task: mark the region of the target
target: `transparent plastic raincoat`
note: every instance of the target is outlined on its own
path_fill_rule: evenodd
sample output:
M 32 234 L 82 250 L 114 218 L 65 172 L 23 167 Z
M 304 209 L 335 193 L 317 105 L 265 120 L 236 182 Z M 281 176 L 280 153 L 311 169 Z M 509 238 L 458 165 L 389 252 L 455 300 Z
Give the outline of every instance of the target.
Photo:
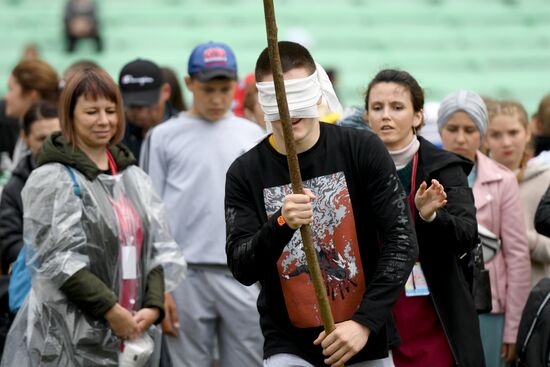
M 117 366 L 121 340 L 114 335 L 105 319 L 92 316 L 69 301 L 60 288 L 75 273 L 84 268 L 92 273 L 113 291 L 121 305 L 135 312 L 141 308 L 145 297 L 147 276 L 152 269 L 162 265 L 166 291 L 171 291 L 183 277 L 186 264 L 180 249 L 171 237 L 161 200 L 154 192 L 148 176 L 136 166 L 130 166 L 116 175 L 100 174 L 91 181 L 75 169 L 76 188 L 67 166 L 59 163 L 49 163 L 34 170 L 23 191 L 24 215 L 24 240 L 27 250 L 27 262 L 32 275 L 32 288 L 10 331 L 4 351 L 2 366 Z M 148 333 L 159 333 L 158 327 L 152 326 Z

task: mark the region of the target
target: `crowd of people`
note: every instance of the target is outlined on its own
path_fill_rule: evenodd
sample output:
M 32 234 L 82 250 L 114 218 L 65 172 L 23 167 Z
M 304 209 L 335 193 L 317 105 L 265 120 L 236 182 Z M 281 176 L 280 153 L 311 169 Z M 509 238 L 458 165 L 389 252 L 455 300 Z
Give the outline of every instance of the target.
M 184 104 L 179 79 L 171 69 L 141 58 L 130 61 L 113 77 L 94 62 L 83 60 L 72 65 L 61 76 L 43 59 L 22 60 L 7 77 L 8 92 L 0 102 L 1 195 L 0 200 L 0 268 L 2 276 L 2 366 L 245 366 L 288 367 L 331 366 L 384 367 L 506 366 L 518 361 L 518 331 L 531 289 L 550 275 L 550 97 L 545 97 L 532 119 L 518 101 L 493 99 L 468 90 L 449 91 L 431 122 L 439 134 L 436 141 L 422 134 L 426 123 L 424 90 L 408 71 L 383 69 L 369 81 L 363 106 L 343 110 L 326 71 L 301 44 L 283 41 L 279 47 L 293 134 L 305 192 L 292 193 L 284 140 L 268 49 L 259 54 L 254 72 L 239 80 L 236 56 L 228 45 L 218 42 L 199 43 L 190 53 L 184 83 L 193 100 Z M 334 332 L 325 332 L 298 228 L 309 224 L 335 324 Z M 491 294 L 488 312 L 481 313 L 473 295 L 476 287 L 475 250 L 485 246 L 481 234 L 493 236 L 497 245 L 484 253 Z

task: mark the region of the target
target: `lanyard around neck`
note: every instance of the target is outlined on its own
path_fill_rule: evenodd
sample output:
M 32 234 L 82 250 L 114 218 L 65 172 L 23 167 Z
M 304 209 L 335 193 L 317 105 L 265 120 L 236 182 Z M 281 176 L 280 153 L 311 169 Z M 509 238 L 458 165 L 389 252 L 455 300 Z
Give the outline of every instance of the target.
M 112 155 L 109 150 L 106 150 L 106 154 L 108 159 L 109 169 L 111 170 L 111 174 L 113 175 L 117 175 L 118 171 L 116 163 Z

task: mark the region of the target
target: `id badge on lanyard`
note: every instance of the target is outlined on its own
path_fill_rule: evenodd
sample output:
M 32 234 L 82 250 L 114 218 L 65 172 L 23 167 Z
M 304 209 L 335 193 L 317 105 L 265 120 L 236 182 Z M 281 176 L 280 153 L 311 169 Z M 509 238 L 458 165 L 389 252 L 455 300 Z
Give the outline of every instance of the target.
M 430 294 L 426 279 L 420 263 L 418 260 L 414 266 L 405 284 L 405 293 L 407 297 L 426 296 Z M 414 199 L 416 192 L 416 174 L 418 162 L 418 153 L 415 153 L 413 160 L 413 167 L 411 177 L 411 189 L 408 198 L 412 216 L 411 217 L 414 224 L 414 212 L 415 204 Z
M 430 292 L 423 272 L 420 263 L 416 262 L 409 276 L 405 285 L 405 292 L 407 297 L 422 296 L 426 296 L 430 294 Z
M 133 279 L 137 279 L 137 255 L 136 246 L 130 245 L 122 246 L 122 278 L 126 280 Z

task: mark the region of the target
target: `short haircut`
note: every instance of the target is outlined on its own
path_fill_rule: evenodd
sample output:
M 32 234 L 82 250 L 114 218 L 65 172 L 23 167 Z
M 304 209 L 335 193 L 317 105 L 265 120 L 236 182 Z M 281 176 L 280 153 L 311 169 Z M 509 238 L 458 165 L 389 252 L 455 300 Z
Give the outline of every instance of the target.
M 34 59 L 32 60 L 24 60 L 18 63 L 12 71 L 12 75 L 21 87 L 24 93 L 28 93 L 34 90 L 38 92 L 40 100 L 45 100 L 53 102 L 57 102 L 59 94 L 59 78 L 55 70 L 47 63 L 38 59 Z
M 77 141 L 74 117 L 75 106 L 79 97 L 84 96 L 84 98 L 96 100 L 100 98 L 104 98 L 116 104 L 116 113 L 118 121 L 115 134 L 109 143 L 110 145 L 114 145 L 120 142 L 123 136 L 125 129 L 124 109 L 121 94 L 117 85 L 108 73 L 101 69 L 97 68 L 89 68 L 78 72 L 68 80 L 62 92 L 60 99 L 59 110 L 61 131 L 67 143 L 75 146 Z
M 45 101 L 39 101 L 31 106 L 24 116 L 22 122 L 22 128 L 25 135 L 29 135 L 32 125 L 39 120 L 59 118 L 57 105 L 51 102 Z
M 298 43 L 286 41 L 282 41 L 278 42 L 280 58 L 281 60 L 282 72 L 285 73 L 293 69 L 300 68 L 304 68 L 308 71 L 310 75 L 314 73 L 316 69 L 315 61 L 307 49 Z M 255 70 L 255 77 L 258 82 L 261 82 L 265 76 L 272 73 L 271 64 L 270 64 L 268 48 L 265 48 L 257 59 Z

